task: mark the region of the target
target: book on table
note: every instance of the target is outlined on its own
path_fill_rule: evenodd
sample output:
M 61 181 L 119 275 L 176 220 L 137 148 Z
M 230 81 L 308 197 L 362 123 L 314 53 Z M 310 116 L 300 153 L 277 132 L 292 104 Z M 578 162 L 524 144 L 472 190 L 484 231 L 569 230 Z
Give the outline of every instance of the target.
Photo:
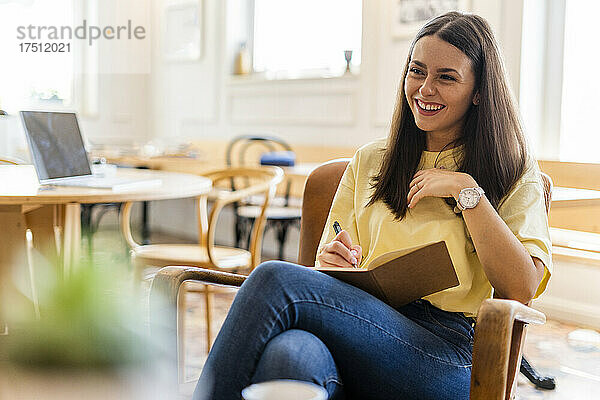
M 374 259 L 365 267 L 357 268 L 335 267 L 319 267 L 315 269 L 359 288 L 369 293 L 395 308 L 399 307 L 426 296 L 447 289 L 458 286 L 459 281 L 445 242 L 439 241 L 386 253 Z

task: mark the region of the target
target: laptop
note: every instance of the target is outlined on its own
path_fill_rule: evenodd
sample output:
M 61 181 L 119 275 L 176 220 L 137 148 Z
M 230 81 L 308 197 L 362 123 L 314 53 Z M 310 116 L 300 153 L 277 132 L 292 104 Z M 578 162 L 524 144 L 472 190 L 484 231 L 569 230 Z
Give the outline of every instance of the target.
M 64 186 L 72 186 L 107 189 L 114 191 L 122 191 L 142 189 L 161 185 L 162 181 L 158 179 L 134 179 L 118 177 L 97 175 L 92 174 L 89 159 L 85 149 L 77 118 L 75 113 L 58 112 L 20 111 L 20 116 L 23 123 L 31 154 L 40 184 Z

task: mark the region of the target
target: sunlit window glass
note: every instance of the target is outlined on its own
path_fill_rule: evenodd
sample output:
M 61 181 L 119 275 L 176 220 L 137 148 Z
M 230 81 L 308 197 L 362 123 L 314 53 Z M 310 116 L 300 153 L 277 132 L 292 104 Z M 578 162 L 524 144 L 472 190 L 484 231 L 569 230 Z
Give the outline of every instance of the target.
M 600 115 L 600 102 L 595 99 L 596 94 L 600 92 L 600 81 L 595 76 L 595 71 L 600 63 L 600 54 L 598 50 L 596 26 L 597 22 L 597 17 L 600 13 L 600 2 L 596 0 L 568 0 L 566 4 L 565 21 L 565 35 L 563 77 L 563 86 L 560 147 L 560 159 L 564 161 L 595 162 L 600 162 L 600 136 L 595 118 Z
M 352 50 L 351 66 L 357 69 L 361 59 L 362 0 L 255 0 L 254 21 L 254 43 L 253 68 L 255 72 L 299 74 L 307 74 L 321 72 L 333 74 L 343 73 L 346 67 L 345 51 Z
M 12 39 L 4 44 L 14 46 L 0 61 L 0 99 L 3 108 L 14 112 L 19 109 L 34 107 L 72 107 L 73 97 L 73 77 L 74 71 L 73 46 L 69 52 L 36 54 L 23 52 L 15 54 L 18 45 L 22 43 L 52 43 L 47 38 L 47 30 L 43 35 L 42 40 L 37 38 L 37 27 L 50 27 L 73 26 L 74 15 L 74 0 L 63 0 L 41 1 L 17 1 L 0 3 L 0 25 L 3 37 Z M 33 39 L 28 36 L 22 40 L 17 40 L 17 26 L 23 26 L 28 35 L 28 27 L 33 25 Z

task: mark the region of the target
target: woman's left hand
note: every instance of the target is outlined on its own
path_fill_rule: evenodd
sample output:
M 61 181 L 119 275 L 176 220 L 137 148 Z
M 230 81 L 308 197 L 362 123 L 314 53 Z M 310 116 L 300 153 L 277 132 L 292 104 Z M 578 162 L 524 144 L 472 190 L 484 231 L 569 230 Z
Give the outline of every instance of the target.
M 423 197 L 453 197 L 457 200 L 458 195 L 461 189 L 469 187 L 478 187 L 476 181 L 468 174 L 460 172 L 456 172 L 438 168 L 419 170 L 414 176 L 410 184 L 410 189 L 407 198 L 409 208 L 413 208 Z

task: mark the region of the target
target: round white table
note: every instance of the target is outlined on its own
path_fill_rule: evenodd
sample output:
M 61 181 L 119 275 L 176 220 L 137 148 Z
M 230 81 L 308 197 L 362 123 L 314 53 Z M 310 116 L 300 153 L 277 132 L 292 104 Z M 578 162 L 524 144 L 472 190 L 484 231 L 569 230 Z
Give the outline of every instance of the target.
M 0 271 L 5 271 L 12 265 L 26 265 L 26 232 L 29 228 L 33 234 L 33 241 L 37 250 L 62 257 L 64 272 L 68 274 L 73 265 L 78 262 L 81 236 L 80 203 L 127 202 L 172 199 L 193 197 L 208 193 L 213 185 L 209 179 L 197 175 L 125 168 L 116 170 L 116 176 L 135 179 L 160 179 L 161 184 L 115 192 L 110 189 L 41 185 L 38 182 L 35 170 L 32 165 L 0 165 L 0 243 Z

